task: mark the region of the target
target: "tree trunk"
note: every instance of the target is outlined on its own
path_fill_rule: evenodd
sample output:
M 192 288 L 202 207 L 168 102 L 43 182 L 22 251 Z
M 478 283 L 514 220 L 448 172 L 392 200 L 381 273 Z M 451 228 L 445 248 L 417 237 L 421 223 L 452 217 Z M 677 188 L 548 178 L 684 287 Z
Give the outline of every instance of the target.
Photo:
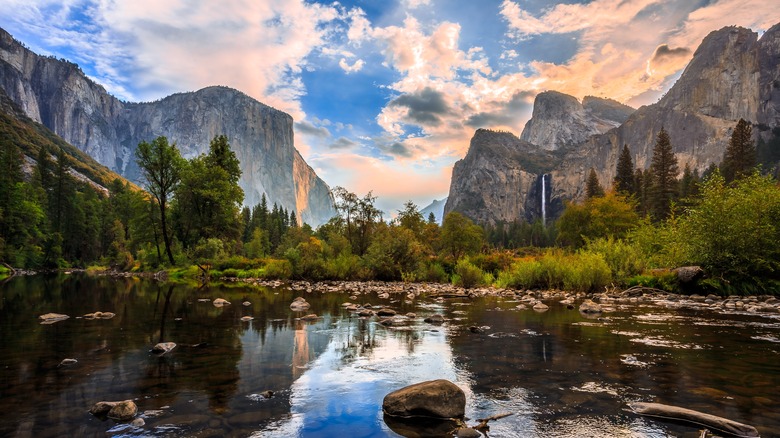
M 173 255 L 172 254 L 170 238 L 168 232 L 166 222 L 165 206 L 165 202 L 161 200 L 160 204 L 161 222 L 161 228 L 164 242 L 167 254 L 171 265 L 175 264 Z

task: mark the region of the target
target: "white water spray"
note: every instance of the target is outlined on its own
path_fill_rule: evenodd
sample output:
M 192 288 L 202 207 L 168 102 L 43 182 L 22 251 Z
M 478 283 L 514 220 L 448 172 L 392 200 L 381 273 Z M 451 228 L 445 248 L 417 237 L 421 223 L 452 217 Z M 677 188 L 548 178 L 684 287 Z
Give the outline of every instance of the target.
M 542 219 L 543 225 L 547 226 L 546 225 L 546 194 L 545 179 L 545 175 L 543 174 L 541 178 L 541 205 Z

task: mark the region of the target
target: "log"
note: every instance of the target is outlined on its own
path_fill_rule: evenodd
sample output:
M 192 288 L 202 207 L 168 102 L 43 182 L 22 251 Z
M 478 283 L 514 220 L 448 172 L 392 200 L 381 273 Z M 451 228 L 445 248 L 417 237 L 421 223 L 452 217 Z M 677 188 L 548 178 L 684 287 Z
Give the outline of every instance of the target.
M 634 402 L 636 403 L 629 403 L 629 407 L 636 413 L 645 416 L 691 423 L 702 426 L 728 434 L 739 437 L 748 438 L 755 438 L 760 436 L 758 432 L 754 427 L 724 418 L 684 408 L 656 403 Z

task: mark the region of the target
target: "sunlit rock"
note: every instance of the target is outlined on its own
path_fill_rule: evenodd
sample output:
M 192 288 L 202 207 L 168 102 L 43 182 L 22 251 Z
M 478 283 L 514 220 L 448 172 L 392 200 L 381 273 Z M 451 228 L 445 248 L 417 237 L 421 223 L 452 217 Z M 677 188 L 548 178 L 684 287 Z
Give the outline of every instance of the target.
M 466 394 L 452 382 L 442 379 L 414 384 L 395 391 L 385 396 L 383 400 L 382 408 L 385 413 L 392 416 L 408 417 L 421 416 L 446 419 L 453 418 L 461 418 L 465 415 Z
M 153 353 L 159 355 L 163 355 L 169 352 L 175 348 L 176 347 L 176 343 L 172 342 L 162 342 L 164 343 L 159 343 L 154 346 L 151 351 Z
M 55 313 L 48 313 L 39 316 L 40 321 L 41 319 L 41 324 L 51 324 L 68 319 L 69 317 L 68 315 Z

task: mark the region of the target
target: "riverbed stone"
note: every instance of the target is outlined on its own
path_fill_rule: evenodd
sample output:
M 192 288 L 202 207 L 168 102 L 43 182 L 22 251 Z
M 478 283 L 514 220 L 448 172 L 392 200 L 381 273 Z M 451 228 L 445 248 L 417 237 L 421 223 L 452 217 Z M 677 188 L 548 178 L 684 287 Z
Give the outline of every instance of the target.
M 51 324 L 68 319 L 69 317 L 68 315 L 55 313 L 45 313 L 47 314 L 40 315 L 39 318 L 41 320 L 41 324 L 46 325 Z
M 536 302 L 538 303 L 534 304 L 533 309 L 534 310 L 538 312 L 543 312 L 548 310 L 549 308 L 550 307 L 541 302 Z
M 395 316 L 397 312 L 395 310 L 388 308 L 381 308 L 381 309 L 377 311 L 377 315 L 380 316 Z
M 318 319 L 319 317 L 315 314 L 309 314 L 300 318 L 301 320 L 306 321 L 313 321 Z
M 444 321 L 444 317 L 440 314 L 434 314 L 424 319 L 424 322 L 431 324 L 443 324 L 445 320 Z
M 211 303 L 216 307 L 222 307 L 226 305 L 228 305 L 232 304 L 228 301 L 222 298 L 217 298 Z
M 310 308 L 310 304 L 302 297 L 296 297 L 290 305 L 291 310 L 296 311 L 302 311 L 306 310 Z
M 60 363 L 59 366 L 69 366 L 74 365 L 78 362 L 76 359 L 70 358 L 65 358 L 67 359 L 63 359 Z
M 483 435 L 478 431 L 476 429 L 467 427 L 464 427 L 457 430 L 456 437 L 459 438 L 482 438 Z
M 382 409 L 387 414 L 392 416 L 409 417 L 420 416 L 438 418 L 462 418 L 465 414 L 465 406 L 466 400 L 465 393 L 455 384 L 447 380 L 439 379 L 440 380 L 426 381 L 405 387 L 390 393 L 383 400 Z
M 94 404 L 89 410 L 90 414 L 97 416 L 104 416 L 108 414 L 108 413 L 118 402 L 101 401 Z
M 174 349 L 177 345 L 176 343 L 172 342 L 163 342 L 157 344 L 153 347 L 151 351 L 156 354 L 161 355 L 163 355 L 169 352 Z
M 586 299 L 579 307 L 579 311 L 583 313 L 602 313 L 603 309 L 601 305 L 592 301 L 593 300 Z

